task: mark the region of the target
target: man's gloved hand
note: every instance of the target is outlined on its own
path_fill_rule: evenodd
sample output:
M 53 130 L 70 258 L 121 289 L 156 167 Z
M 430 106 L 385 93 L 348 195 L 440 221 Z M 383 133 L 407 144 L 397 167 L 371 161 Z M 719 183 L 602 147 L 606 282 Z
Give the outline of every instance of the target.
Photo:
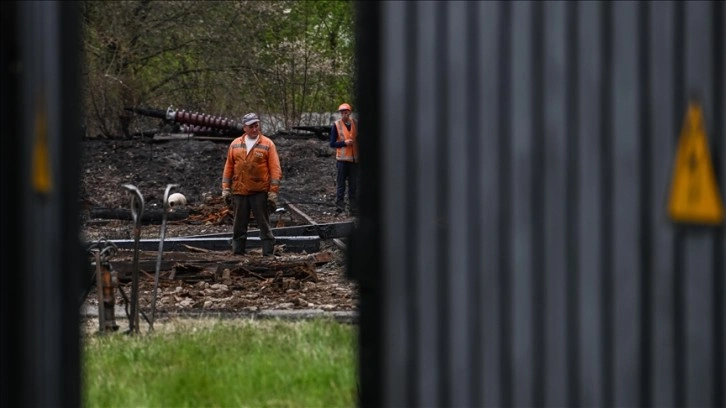
M 225 203 L 228 207 L 231 207 L 232 203 L 232 199 L 231 190 L 229 189 L 223 189 L 222 192 L 222 197 Z
M 277 203 L 278 197 L 277 193 L 273 192 L 268 192 L 267 199 L 268 212 L 274 212 L 277 208 Z

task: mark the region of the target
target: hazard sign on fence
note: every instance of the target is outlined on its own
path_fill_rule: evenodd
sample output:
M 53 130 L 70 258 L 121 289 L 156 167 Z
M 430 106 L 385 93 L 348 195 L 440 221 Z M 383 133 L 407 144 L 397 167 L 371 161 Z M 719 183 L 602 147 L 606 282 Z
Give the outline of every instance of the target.
M 702 107 L 696 102 L 691 102 L 688 107 L 679 139 L 673 170 L 673 175 L 668 206 L 668 212 L 671 219 L 676 222 L 695 224 L 716 225 L 723 223 L 724 217 L 724 209 L 711 158 L 704 120 Z

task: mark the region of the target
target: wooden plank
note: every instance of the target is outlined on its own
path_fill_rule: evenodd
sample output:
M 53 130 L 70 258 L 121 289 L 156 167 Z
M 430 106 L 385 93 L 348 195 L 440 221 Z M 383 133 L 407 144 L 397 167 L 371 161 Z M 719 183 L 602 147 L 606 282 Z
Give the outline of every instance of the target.
M 160 267 L 160 271 L 171 271 L 175 265 L 189 265 L 193 268 L 203 269 L 210 268 L 222 270 L 226 268 L 232 270 L 244 265 L 251 270 L 257 270 L 261 267 L 273 265 L 289 268 L 296 266 L 309 264 L 314 265 L 322 265 L 332 260 L 332 255 L 328 252 L 321 252 L 304 256 L 291 255 L 285 258 L 275 257 L 276 258 L 232 256 L 226 253 L 213 252 L 201 254 L 175 251 L 164 253 Z M 115 257 L 109 261 L 113 269 L 119 273 L 119 277 L 124 279 L 129 276 L 133 268 L 133 255 L 131 250 L 124 250 Z M 139 270 L 152 274 L 156 270 L 157 254 L 151 251 L 140 252 L 139 259 Z M 95 268 L 93 260 L 90 267 Z
M 288 204 L 288 208 L 293 211 L 296 215 L 303 218 L 313 225 L 318 225 L 315 220 L 310 217 L 301 210 L 292 204 Z M 338 238 L 334 238 L 333 241 L 341 250 L 346 250 L 347 246 L 346 246 L 345 242 Z

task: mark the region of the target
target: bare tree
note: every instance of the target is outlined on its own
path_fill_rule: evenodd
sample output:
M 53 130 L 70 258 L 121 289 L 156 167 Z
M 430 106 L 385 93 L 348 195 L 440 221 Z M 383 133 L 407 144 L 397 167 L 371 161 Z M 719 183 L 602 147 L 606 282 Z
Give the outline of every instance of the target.
M 224 1 L 202 2 L 145 1 L 87 1 L 83 3 L 84 31 L 84 103 L 88 133 L 105 137 L 129 136 L 141 128 L 153 125 L 148 118 L 134 116 L 123 108 L 133 106 L 163 108 L 172 105 L 186 109 L 233 116 L 252 110 L 284 116 L 286 127 L 299 122 L 301 113 L 310 110 L 327 110 L 339 100 L 349 100 L 352 90 L 352 6 L 350 1 L 301 2 L 297 1 Z

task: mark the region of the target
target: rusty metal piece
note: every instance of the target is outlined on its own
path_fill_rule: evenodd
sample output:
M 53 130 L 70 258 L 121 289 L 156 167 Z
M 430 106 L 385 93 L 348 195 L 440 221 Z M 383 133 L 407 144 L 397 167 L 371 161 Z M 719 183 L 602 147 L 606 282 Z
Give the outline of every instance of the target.
M 119 328 L 115 321 L 115 298 L 114 293 L 118 285 L 118 281 L 117 272 L 110 268 L 110 264 L 102 263 L 101 267 L 103 303 L 103 323 L 102 332 L 116 332 Z
M 98 307 L 99 329 L 101 333 L 105 331 L 105 323 L 104 302 L 103 283 L 101 262 L 100 251 L 95 251 L 95 259 L 96 269 L 95 273 L 96 277 L 97 295 Z
M 141 228 L 141 219 L 144 209 L 144 200 L 142 195 L 136 186 L 130 184 L 126 184 L 122 186 L 127 189 L 131 194 L 131 209 L 132 219 L 134 223 L 134 250 L 130 307 L 130 319 L 129 333 L 139 333 L 139 306 L 138 308 L 139 298 L 138 290 L 139 282 L 139 247 Z
M 277 208 L 271 216 L 271 220 L 274 218 L 276 218 L 275 228 L 281 228 L 285 226 L 285 218 L 287 218 L 287 221 L 292 222 L 292 218 L 291 214 L 288 213 L 284 207 L 279 207 L 281 208 Z M 275 216 L 277 217 L 272 217 Z M 283 217 L 286 216 L 288 217 Z
M 155 317 L 157 295 L 159 282 L 159 277 L 162 258 L 164 238 L 165 238 L 166 222 L 168 212 L 170 208 L 169 197 L 170 191 L 174 188 L 179 186 L 176 184 L 168 184 L 164 193 L 163 208 L 163 213 L 158 252 L 157 256 L 157 260 L 154 278 L 154 284 L 152 297 L 151 312 L 151 316 L 149 322 L 149 331 L 153 331 L 153 325 Z
M 112 242 L 104 240 L 88 249 L 94 253 L 96 267 L 95 272 L 97 291 L 99 326 L 99 333 L 117 331 L 119 327 L 115 321 L 115 299 L 114 292 L 118 285 L 117 273 L 112 269 L 109 261 L 110 257 L 117 253 L 118 247 Z M 104 245 L 102 249 L 98 247 Z

